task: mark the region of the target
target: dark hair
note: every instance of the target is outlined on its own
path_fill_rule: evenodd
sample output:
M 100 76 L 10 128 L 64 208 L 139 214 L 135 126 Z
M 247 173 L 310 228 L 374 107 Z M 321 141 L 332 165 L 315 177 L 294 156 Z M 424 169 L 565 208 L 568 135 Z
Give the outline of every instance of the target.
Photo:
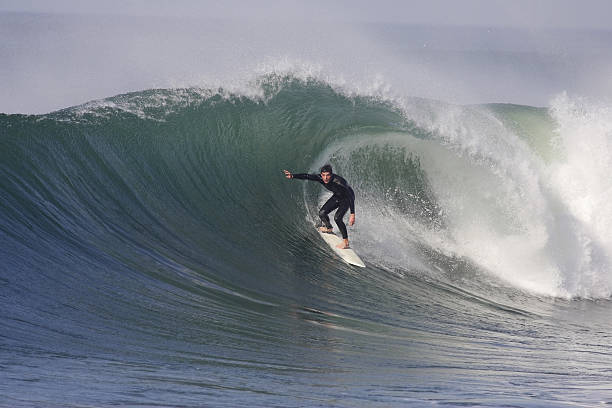
M 333 173 L 332 168 L 333 167 L 329 164 L 325 164 L 325 165 L 321 167 L 320 172 L 321 173 L 327 172 L 332 173 Z

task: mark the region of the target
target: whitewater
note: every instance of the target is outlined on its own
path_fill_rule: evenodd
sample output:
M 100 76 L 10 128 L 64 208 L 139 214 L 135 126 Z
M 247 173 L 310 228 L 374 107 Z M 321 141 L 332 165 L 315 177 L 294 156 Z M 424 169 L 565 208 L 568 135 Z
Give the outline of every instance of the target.
M 219 78 L 215 86 L 160 87 L 122 93 L 41 114 L 0 114 L 0 407 L 162 406 L 167 407 L 236 406 L 265 407 L 383 407 L 394 406 L 599 407 L 612 403 L 611 344 L 612 248 L 612 180 L 612 116 L 607 101 L 558 92 L 545 108 L 513 103 L 458 103 L 411 94 L 392 80 L 366 75 L 358 82 L 300 60 L 283 59 L 262 63 L 238 82 Z M 327 196 L 317 183 L 288 181 L 281 171 L 315 172 L 329 162 L 356 192 L 356 226 L 349 228 L 351 244 L 367 265 L 356 269 L 335 258 L 315 230 L 317 210 Z

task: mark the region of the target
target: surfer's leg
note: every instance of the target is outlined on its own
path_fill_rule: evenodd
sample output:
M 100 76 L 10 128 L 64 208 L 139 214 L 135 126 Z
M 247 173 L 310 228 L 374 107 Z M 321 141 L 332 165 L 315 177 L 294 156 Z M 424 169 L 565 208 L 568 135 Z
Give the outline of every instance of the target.
M 321 208 L 319 211 L 319 216 L 323 224 L 323 226 L 329 230 L 332 230 L 332 226 L 329 219 L 328 214 L 332 211 L 338 207 L 338 203 L 334 197 L 331 197 Z
M 347 240 L 348 236 L 347 229 L 345 223 L 343 222 L 343 218 L 347 211 L 349 207 L 349 202 L 345 200 L 339 203 L 338 208 L 335 214 L 334 219 L 341 233 L 343 239 Z

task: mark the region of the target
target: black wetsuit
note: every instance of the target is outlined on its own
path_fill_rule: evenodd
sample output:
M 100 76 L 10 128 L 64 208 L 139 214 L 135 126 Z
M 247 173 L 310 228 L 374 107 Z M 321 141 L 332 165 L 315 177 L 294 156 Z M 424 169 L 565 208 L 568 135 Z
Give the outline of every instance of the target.
M 302 179 L 316 181 L 320 183 L 327 189 L 333 193 L 332 197 L 323 205 L 319 211 L 319 217 L 326 228 L 332 228 L 328 215 L 331 211 L 337 208 L 334 219 L 342 235 L 342 239 L 347 239 L 348 235 L 346 226 L 343 221 L 343 218 L 349 208 L 351 214 L 355 214 L 354 202 L 355 196 L 354 192 L 345 179 L 333 173 L 331 179 L 328 183 L 324 183 L 320 174 L 304 174 L 293 174 L 293 178 L 298 179 Z

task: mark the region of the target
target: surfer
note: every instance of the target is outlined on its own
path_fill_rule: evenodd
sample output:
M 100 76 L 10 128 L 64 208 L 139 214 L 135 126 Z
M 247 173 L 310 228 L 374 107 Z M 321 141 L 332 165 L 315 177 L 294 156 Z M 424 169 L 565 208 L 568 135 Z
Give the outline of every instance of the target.
M 355 196 L 354 192 L 345 179 L 333 173 L 331 164 L 327 164 L 320 168 L 320 174 L 306 174 L 308 173 L 293 174 L 287 170 L 283 170 L 286 178 L 290 179 L 294 178 L 315 181 L 320 183 L 333 194 L 321 208 L 319 211 L 319 216 L 323 224 L 319 229 L 321 232 L 332 233 L 333 229 L 329 219 L 328 214 L 336 209 L 334 219 L 341 233 L 343 241 L 336 247 L 340 249 L 349 249 L 349 244 L 348 235 L 346 226 L 342 219 L 350 207 L 349 225 L 352 226 L 355 222 L 355 213 L 354 202 Z

